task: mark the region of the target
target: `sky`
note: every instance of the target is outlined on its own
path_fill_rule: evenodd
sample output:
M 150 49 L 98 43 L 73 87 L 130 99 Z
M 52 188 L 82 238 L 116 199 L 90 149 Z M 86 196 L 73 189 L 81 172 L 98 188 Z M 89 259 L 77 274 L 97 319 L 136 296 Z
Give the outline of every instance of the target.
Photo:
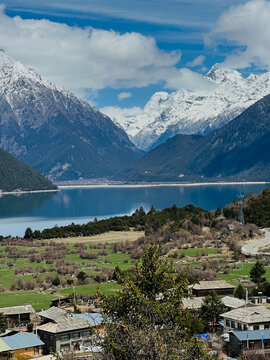
M 156 91 L 171 92 L 181 88 L 193 90 L 207 88 L 208 83 L 203 76 L 216 62 L 225 67 L 237 69 L 247 76 L 250 72 L 261 72 L 269 70 L 270 58 L 270 0 L 97 0 L 3 0 L 0 7 L 0 47 L 10 56 L 28 66 L 34 68 L 47 79 L 72 91 L 100 109 L 111 109 L 115 111 L 133 112 L 142 109 Z

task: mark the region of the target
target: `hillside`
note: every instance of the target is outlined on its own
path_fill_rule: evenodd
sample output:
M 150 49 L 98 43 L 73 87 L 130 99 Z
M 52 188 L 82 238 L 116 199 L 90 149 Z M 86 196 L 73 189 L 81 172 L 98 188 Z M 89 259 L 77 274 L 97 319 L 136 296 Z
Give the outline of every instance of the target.
M 86 179 L 111 176 L 139 157 L 141 153 L 131 142 L 125 132 L 114 124 L 109 117 L 102 114 L 88 103 L 80 99 L 70 92 L 51 83 L 41 78 L 39 74 L 9 57 L 1 50 L 0 55 L 0 146 L 4 149 L 51 179 L 56 180 Z
M 27 191 L 40 190 L 51 190 L 56 189 L 56 186 L 52 184 L 49 180 L 42 175 L 14 157 L 5 151 L 0 148 L 0 190 L 5 192 L 9 192 L 15 190 Z
M 118 179 L 133 181 L 198 181 L 217 180 L 221 181 L 228 180 L 256 180 L 265 181 L 270 179 L 270 158 L 269 154 L 270 142 L 270 94 L 253 105 L 232 121 L 220 129 L 214 131 L 203 137 L 197 136 L 178 135 L 168 140 L 151 151 L 133 165 L 117 176 Z
M 251 74 L 245 79 L 238 71 L 219 67 L 221 66 L 216 65 L 204 76 L 205 84 L 205 88 L 196 90 L 180 89 L 171 93 L 163 92 L 155 93 L 141 111 L 136 111 L 135 115 L 124 112 L 108 107 L 104 108 L 105 113 L 109 116 L 125 130 L 137 147 L 146 151 L 152 149 L 172 137 L 178 134 L 187 134 L 185 135 L 198 134 L 205 135 L 211 131 L 219 128 L 228 123 L 257 101 L 270 93 L 270 72 L 257 75 Z

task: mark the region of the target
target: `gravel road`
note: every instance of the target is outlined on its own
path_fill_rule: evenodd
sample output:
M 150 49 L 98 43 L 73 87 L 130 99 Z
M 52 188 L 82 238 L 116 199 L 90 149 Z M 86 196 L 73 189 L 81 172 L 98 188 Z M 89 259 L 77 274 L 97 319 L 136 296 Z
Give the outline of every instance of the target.
M 241 251 L 244 255 L 249 256 L 255 256 L 259 254 L 265 254 L 267 253 L 259 252 L 260 247 L 261 248 L 265 248 L 264 247 L 270 246 L 270 231 L 265 229 L 263 229 L 264 233 L 264 238 L 262 239 L 251 242 L 245 245 L 241 248 Z M 266 254 L 269 255 L 270 257 L 270 251 L 269 253 Z

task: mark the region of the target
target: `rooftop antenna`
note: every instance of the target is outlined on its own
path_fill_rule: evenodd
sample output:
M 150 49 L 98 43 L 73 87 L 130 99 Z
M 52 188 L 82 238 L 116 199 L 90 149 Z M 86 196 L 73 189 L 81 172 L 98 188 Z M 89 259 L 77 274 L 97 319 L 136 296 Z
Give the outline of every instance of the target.
M 243 209 L 243 201 L 245 197 L 242 193 L 238 193 L 237 197 L 238 199 L 239 210 L 238 219 L 238 224 L 242 226 L 244 226 L 245 225 Z

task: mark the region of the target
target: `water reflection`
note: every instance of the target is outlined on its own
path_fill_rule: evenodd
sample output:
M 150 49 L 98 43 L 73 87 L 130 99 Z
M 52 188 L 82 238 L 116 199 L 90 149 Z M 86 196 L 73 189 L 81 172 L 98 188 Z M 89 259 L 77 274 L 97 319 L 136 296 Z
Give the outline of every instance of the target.
M 174 203 L 178 206 L 183 206 L 187 204 L 193 204 L 209 210 L 217 208 L 219 206 L 223 207 L 234 199 L 240 191 L 244 194 L 251 191 L 258 194 L 263 188 L 269 188 L 270 184 L 262 184 L 246 185 L 242 184 L 240 185 L 227 185 L 193 186 L 189 187 L 183 186 L 139 187 L 71 188 L 52 193 L 21 194 L 21 196 L 7 195 L 0 198 L 0 234 L 5 235 L 23 235 L 26 227 L 30 226 L 34 230 L 54 226 L 55 224 L 62 225 L 68 224 L 72 222 L 79 223 L 84 223 L 91 220 L 95 217 L 99 218 L 103 218 L 121 214 L 130 214 L 137 208 L 143 206 L 147 212 L 153 204 L 156 209 L 172 206 Z

